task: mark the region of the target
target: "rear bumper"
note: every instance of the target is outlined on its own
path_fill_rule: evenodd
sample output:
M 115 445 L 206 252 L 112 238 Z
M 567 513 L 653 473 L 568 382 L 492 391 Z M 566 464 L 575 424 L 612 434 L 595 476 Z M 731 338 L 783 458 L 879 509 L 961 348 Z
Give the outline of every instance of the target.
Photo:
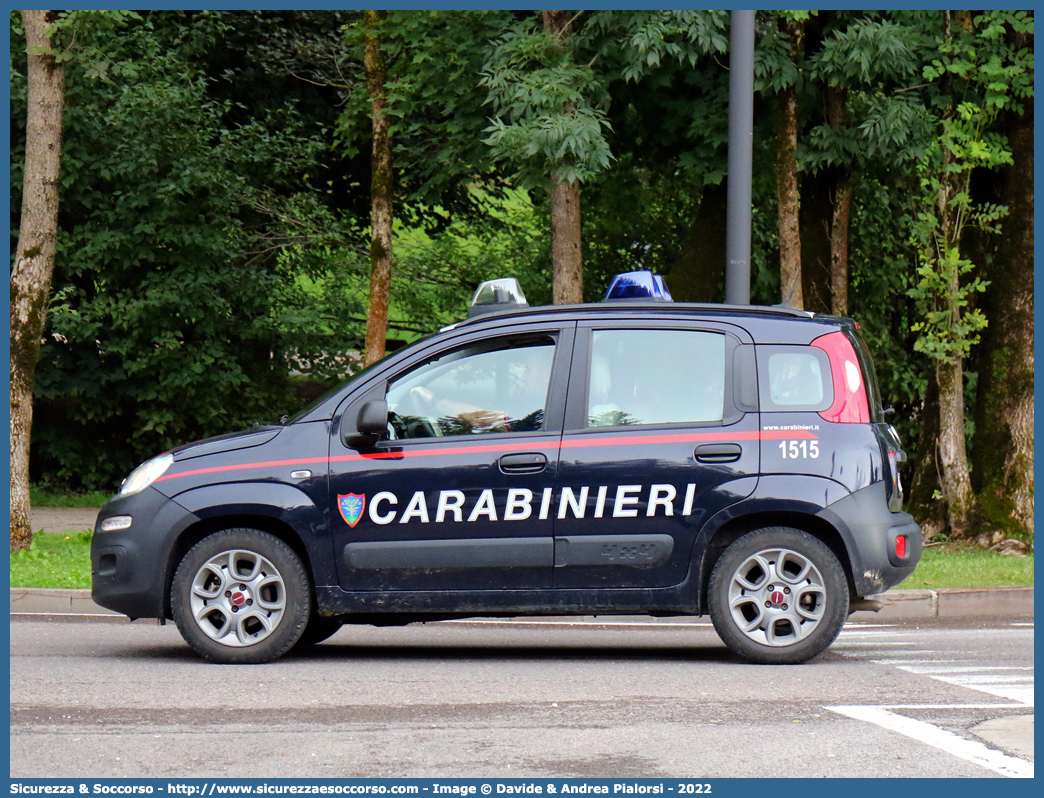
M 922 536 L 920 528 L 909 513 L 888 511 L 885 482 L 879 482 L 853 493 L 821 510 L 817 515 L 835 527 L 844 539 L 850 557 L 855 594 L 861 596 L 879 593 L 902 582 L 912 573 L 920 559 L 922 550 Z M 896 552 L 896 538 L 906 536 L 905 556 L 900 557 Z

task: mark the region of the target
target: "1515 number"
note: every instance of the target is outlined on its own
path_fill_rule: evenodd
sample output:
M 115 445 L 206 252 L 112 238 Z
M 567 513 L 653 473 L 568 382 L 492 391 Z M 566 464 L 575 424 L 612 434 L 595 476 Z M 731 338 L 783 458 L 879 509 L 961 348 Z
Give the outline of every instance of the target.
M 817 440 L 790 440 L 788 441 L 781 441 L 779 445 L 784 460 L 789 459 L 815 459 L 819 457 L 819 448 Z

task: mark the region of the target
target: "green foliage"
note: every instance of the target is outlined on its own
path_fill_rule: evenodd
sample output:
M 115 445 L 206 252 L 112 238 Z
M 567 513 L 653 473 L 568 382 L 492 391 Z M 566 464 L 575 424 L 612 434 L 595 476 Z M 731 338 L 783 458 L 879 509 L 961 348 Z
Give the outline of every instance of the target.
M 808 61 L 811 78 L 820 92 L 828 86 L 844 93 L 846 117 L 842 126 L 824 123 L 813 125 L 800 145 L 798 156 L 803 168 L 813 171 L 828 167 L 854 165 L 865 169 L 882 162 L 901 166 L 920 160 L 933 133 L 932 119 L 919 95 L 907 93 L 907 88 L 920 78 L 920 52 L 925 43 L 923 34 L 917 27 L 887 19 L 860 18 L 834 27 L 824 39 L 821 48 L 810 56 Z
M 97 491 L 90 492 L 70 491 L 49 482 L 30 485 L 30 506 L 35 507 L 74 507 L 95 508 L 104 505 L 111 497 L 110 493 Z
M 518 278 L 531 305 L 550 303 L 549 241 L 542 233 L 542 226 L 527 193 L 516 191 L 494 198 L 475 188 L 475 202 L 486 207 L 487 215 L 483 220 L 448 219 L 442 229 L 430 236 L 421 230 L 403 231 L 397 235 L 396 260 L 392 292 L 395 308 L 416 333 L 426 333 L 461 318 L 480 282 L 509 276 Z
M 398 217 L 438 227 L 439 218 L 422 216 L 425 209 L 441 207 L 457 215 L 482 213 L 469 186 L 474 179 L 480 179 L 488 192 L 496 192 L 504 183 L 503 176 L 495 174 L 490 150 L 477 145 L 478 134 L 487 124 L 486 92 L 479 85 L 486 50 L 491 39 L 511 25 L 512 13 L 505 11 L 387 11 L 381 30 L 388 75 L 386 86 L 392 138 Z M 340 141 L 348 155 L 369 154 L 372 129 L 370 99 L 361 74 L 365 31 L 359 22 L 344 27 L 346 47 L 344 71 L 349 78 L 344 87 L 345 108 L 336 125 Z
M 915 344 L 915 349 L 943 362 L 952 362 L 968 356 L 972 346 L 980 340 L 978 334 L 988 323 L 979 308 L 968 308 L 974 294 L 985 290 L 987 283 L 977 277 L 968 280 L 966 276 L 976 268 L 970 260 L 960 258 L 958 248 L 950 248 L 938 254 L 929 245 L 921 249 L 921 260 L 917 272 L 920 279 L 916 286 L 910 289 L 909 295 L 923 303 L 925 318 L 913 324 L 912 330 L 921 334 Z M 931 225 L 933 217 L 922 215 L 922 224 Z
M 985 290 L 988 283 L 974 273 L 977 266 L 961 254 L 961 245 L 966 229 L 975 228 L 984 233 L 999 232 L 999 221 L 1008 210 L 993 203 L 973 202 L 970 192 L 971 173 L 975 169 L 991 169 L 1013 163 L 1005 138 L 990 128 L 1002 108 L 1012 99 L 1032 90 L 1024 84 L 1025 59 L 1018 53 L 1010 60 L 967 37 L 946 37 L 939 43 L 939 56 L 923 69 L 927 81 L 958 80 L 963 100 L 948 108 L 940 124 L 940 130 L 920 166 L 923 209 L 918 215 L 913 234 L 919 251 L 918 282 L 909 294 L 921 303 L 923 318 L 912 326 L 919 334 L 915 347 L 938 361 L 955 362 L 968 356 L 987 322 L 982 312 L 971 303 L 975 294 Z M 983 27 L 986 42 L 1003 37 L 1003 27 L 996 27 L 997 18 L 985 14 L 976 20 L 976 27 Z
M 49 46 L 24 48 L 26 53 L 32 55 L 51 54 L 57 63 L 69 63 L 74 61 L 84 65 L 86 76 L 93 79 L 105 79 L 111 74 L 131 78 L 136 77 L 136 66 L 132 61 L 112 59 L 110 55 L 99 43 L 130 21 L 142 19 L 136 12 L 116 10 L 59 11 L 48 29 Z
M 983 549 L 974 543 L 956 543 L 924 548 L 921 561 L 911 576 L 900 585 L 900 589 L 937 589 L 994 586 L 1032 586 L 1034 582 L 1034 554 L 1023 557 L 1005 556 Z
M 79 589 L 91 588 L 90 544 L 92 533 L 88 530 L 63 535 L 35 533 L 31 547 L 24 551 L 12 551 L 10 557 L 10 583 L 12 587 L 25 587 Z
M 86 78 L 87 66 L 74 61 L 69 72 L 58 257 L 46 336 L 36 376 L 37 424 L 34 430 L 34 474 L 48 473 L 75 486 L 112 487 L 138 462 L 170 446 L 277 416 L 288 408 L 282 299 L 293 295 L 293 284 L 273 254 L 253 251 L 248 244 L 269 221 L 252 212 L 266 185 L 277 185 L 315 159 L 314 142 L 298 139 L 292 108 L 267 121 L 231 128 L 225 123 L 232 105 L 210 99 L 207 82 L 174 42 L 142 24 L 111 35 L 96 34 L 96 46 L 118 62 L 135 62 L 134 78 L 110 69 L 108 82 Z
M 583 47 L 595 52 L 594 60 L 601 63 L 602 71 L 610 75 L 617 74 L 628 82 L 636 82 L 663 69 L 678 66 L 691 70 L 708 54 L 725 53 L 728 47 L 728 11 L 677 10 L 609 11 L 594 12 L 578 35 Z
M 856 173 L 855 194 L 860 201 L 854 204 L 850 238 L 850 314 L 859 321 L 874 358 L 885 406 L 896 408 L 896 414 L 889 420 L 897 429 L 912 464 L 920 456 L 917 446 L 923 421 L 921 417 L 930 360 L 912 347 L 916 337 L 909 331 L 917 316 L 915 301 L 907 295 L 917 278 L 911 263 L 916 263 L 916 248 L 909 239 L 908 232 L 917 211 L 916 196 L 905 186 L 887 176 L 860 171 Z
M 494 160 L 508 160 L 517 167 L 516 177 L 525 187 L 544 185 L 549 177 L 570 183 L 588 180 L 609 165 L 611 155 L 604 133 L 610 129 L 605 110 L 606 99 L 603 85 L 591 66 L 579 62 L 570 36 L 561 42 L 532 18 L 519 23 L 495 41 L 484 69 L 481 83 L 487 90 L 495 115 L 484 132 L 491 134 L 485 141 L 492 149 Z
M 171 445 L 278 416 L 353 368 L 365 321 L 368 275 L 370 106 L 362 75 L 362 42 L 354 11 L 62 12 L 54 46 L 69 54 L 60 241 L 53 307 L 39 371 L 33 473 L 57 486 L 113 486 L 136 463 Z M 704 296 L 720 296 L 718 199 L 726 171 L 729 16 L 725 11 L 578 11 L 566 42 L 553 41 L 530 11 L 389 11 L 384 26 L 396 178 L 396 259 L 389 335 L 406 341 L 459 318 L 479 280 L 516 275 L 534 304 L 550 300 L 548 211 L 536 190 L 553 172 L 582 181 L 586 298 L 598 299 L 612 273 L 641 266 L 688 277 Z M 753 196 L 752 301 L 771 304 L 779 300 L 775 93 L 793 85 L 801 108 L 798 163 L 824 185 L 843 173 L 853 179 L 849 304 L 873 350 L 886 404 L 914 462 L 928 374 L 936 356 L 965 355 L 977 335 L 976 300 L 987 286 L 952 231 L 996 229 L 1002 213 L 974 175 L 1005 167 L 1001 115 L 1020 111 L 1033 92 L 1033 50 L 1015 47 L 1011 33 L 1033 32 L 1032 12 L 906 11 L 758 12 Z M 17 12 L 11 17 L 12 225 L 17 230 L 25 100 L 24 35 Z M 780 20 L 805 19 L 805 52 L 794 58 Z M 827 110 L 838 95 L 844 101 L 841 124 Z

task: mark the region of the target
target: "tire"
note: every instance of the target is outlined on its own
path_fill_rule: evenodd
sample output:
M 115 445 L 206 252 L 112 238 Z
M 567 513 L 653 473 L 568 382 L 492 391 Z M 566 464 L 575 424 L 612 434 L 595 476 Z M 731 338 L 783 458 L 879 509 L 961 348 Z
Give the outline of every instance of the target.
M 311 597 L 308 574 L 297 555 L 282 541 L 268 533 L 253 529 L 240 528 L 221 531 L 208 536 L 190 550 L 181 561 L 173 579 L 171 601 L 174 619 L 183 638 L 203 658 L 221 664 L 244 664 L 270 662 L 285 654 L 303 636 L 311 611 Z
M 785 527 L 772 527 L 751 532 L 731 544 L 715 565 L 709 584 L 708 601 L 712 621 L 719 636 L 732 651 L 747 660 L 761 664 L 796 664 L 805 662 L 821 653 L 836 639 L 848 615 L 848 584 L 838 558 L 822 541 L 802 531 Z
M 339 631 L 343 624 L 340 619 L 327 617 L 313 613 L 302 635 L 295 645 L 297 649 L 316 645 L 326 640 Z

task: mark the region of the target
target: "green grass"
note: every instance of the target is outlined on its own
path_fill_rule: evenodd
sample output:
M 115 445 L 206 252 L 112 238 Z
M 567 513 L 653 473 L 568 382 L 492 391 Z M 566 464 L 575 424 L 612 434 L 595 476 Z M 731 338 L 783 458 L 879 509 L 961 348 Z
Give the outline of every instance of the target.
M 108 502 L 112 494 L 101 492 L 72 492 L 59 490 L 46 486 L 30 485 L 30 504 L 34 507 L 100 507 Z
M 91 582 L 90 543 L 92 532 L 71 532 L 65 535 L 41 533 L 35 534 L 32 545 L 28 551 L 10 553 L 10 583 L 12 587 L 69 588 L 90 588 Z
M 970 544 L 945 544 L 926 548 L 920 564 L 913 574 L 900 585 L 899 589 L 936 589 L 962 587 L 1011 586 L 1033 585 L 1034 555 L 1023 557 L 1005 557 Z M 30 551 L 12 553 L 10 567 L 11 587 L 67 588 L 90 588 L 90 532 L 71 532 L 66 535 L 37 533 Z
M 913 573 L 897 589 L 929 589 L 996 586 L 1028 586 L 1034 584 L 1034 554 L 1023 557 L 1003 556 L 972 543 L 947 543 L 924 548 L 921 561 Z

